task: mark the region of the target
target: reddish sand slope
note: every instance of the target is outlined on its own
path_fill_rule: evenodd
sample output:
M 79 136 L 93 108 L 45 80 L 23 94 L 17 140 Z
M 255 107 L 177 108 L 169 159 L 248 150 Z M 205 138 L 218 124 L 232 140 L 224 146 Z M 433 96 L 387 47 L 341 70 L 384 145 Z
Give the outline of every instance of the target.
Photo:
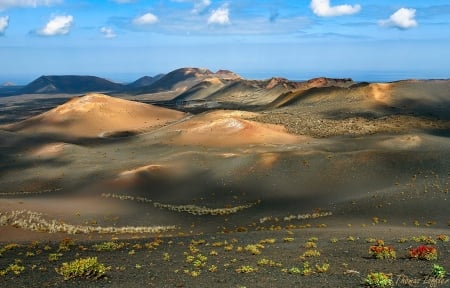
M 173 136 L 169 137 L 168 142 L 179 145 L 191 145 L 214 146 L 218 147 L 248 145 L 255 144 L 288 144 L 299 143 L 311 138 L 292 135 L 286 132 L 284 127 L 278 125 L 258 123 L 247 119 L 256 116 L 256 114 L 247 112 L 237 111 L 215 111 L 205 114 L 199 115 L 189 120 L 170 127 L 172 131 L 177 133 Z
M 178 120 L 184 117 L 184 113 L 168 109 L 107 96 L 102 94 L 89 94 L 82 97 L 77 97 L 72 99 L 66 103 L 42 114 L 20 122 L 4 126 L 5 130 L 38 133 L 48 133 L 62 135 L 72 137 L 99 137 L 125 131 L 143 131 L 148 130 L 153 127 L 165 124 L 169 122 Z

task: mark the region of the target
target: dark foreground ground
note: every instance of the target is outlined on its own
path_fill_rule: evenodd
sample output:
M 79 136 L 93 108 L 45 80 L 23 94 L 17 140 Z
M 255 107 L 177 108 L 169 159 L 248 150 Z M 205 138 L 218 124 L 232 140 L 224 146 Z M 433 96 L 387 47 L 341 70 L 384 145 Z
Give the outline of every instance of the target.
M 365 226 L 350 226 L 343 228 L 308 228 L 308 224 L 317 225 L 313 222 L 301 222 L 306 228 L 294 229 L 274 228 L 270 231 L 245 232 L 226 234 L 212 234 L 189 237 L 149 238 L 130 240 L 112 240 L 120 246 L 116 251 L 97 251 L 97 245 L 105 242 L 91 242 L 69 240 L 20 243 L 20 246 L 4 252 L 0 259 L 1 267 L 15 263 L 25 268 L 19 275 L 8 274 L 0 278 L 1 287 L 362 287 L 366 276 L 371 272 L 383 272 L 391 274 L 396 287 L 450 287 L 449 275 L 442 279 L 429 278 L 434 262 L 446 268 L 450 267 L 450 243 L 439 240 L 449 229 L 437 229 L 426 227 L 396 227 L 381 223 Z M 97 257 L 98 261 L 111 268 L 104 277 L 98 280 L 72 279 L 66 281 L 55 271 L 62 263 L 85 257 Z M 438 251 L 438 259 L 434 261 L 407 259 L 407 248 L 433 242 Z M 369 248 L 376 239 L 383 239 L 387 245 L 392 245 L 396 251 L 397 259 L 374 259 L 368 255 Z M 307 262 L 312 271 L 310 275 L 292 274 L 291 268 L 297 267 L 303 270 Z M 326 272 L 319 273 L 316 265 L 322 266 L 327 263 L 329 267 Z M 320 253 L 314 256 L 302 257 L 304 253 L 312 250 Z M 248 247 L 253 244 L 262 244 L 252 254 Z M 248 273 L 239 272 L 243 266 L 255 271 Z M 56 261 L 49 259 L 55 254 L 59 254 Z M 300 224 L 297 220 L 291 224 Z

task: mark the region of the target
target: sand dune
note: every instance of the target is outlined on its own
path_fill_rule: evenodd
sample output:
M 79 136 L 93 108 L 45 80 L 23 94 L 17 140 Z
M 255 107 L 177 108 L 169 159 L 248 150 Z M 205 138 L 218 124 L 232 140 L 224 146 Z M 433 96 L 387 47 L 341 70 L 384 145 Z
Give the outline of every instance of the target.
M 154 106 L 120 99 L 111 97 L 101 94 L 89 94 L 83 97 L 77 97 L 72 99 L 66 103 L 42 114 L 20 122 L 3 126 L 4 130 L 17 131 L 25 133 L 45 133 L 71 137 L 96 137 L 115 134 L 123 131 L 136 132 L 149 130 L 153 127 L 165 124 L 169 122 L 178 120 L 184 117 L 184 113 Z

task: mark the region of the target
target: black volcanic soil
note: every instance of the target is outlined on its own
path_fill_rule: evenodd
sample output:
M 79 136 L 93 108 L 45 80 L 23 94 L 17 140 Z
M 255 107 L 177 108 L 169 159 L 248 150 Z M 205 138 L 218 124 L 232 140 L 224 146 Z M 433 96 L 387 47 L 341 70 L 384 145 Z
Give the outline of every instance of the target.
M 115 251 L 96 251 L 95 246 L 104 242 L 75 241 L 68 251 L 58 251 L 60 242 L 22 243 L 20 248 L 15 248 L 4 253 L 1 259 L 2 266 L 20 260 L 19 264 L 25 267 L 24 272 L 17 276 L 9 274 L 1 278 L 2 287 L 211 287 L 362 287 L 366 276 L 373 271 L 391 273 L 396 287 L 449 287 L 449 279 L 428 279 L 434 262 L 444 267 L 450 267 L 450 243 L 437 240 L 436 246 L 439 254 L 437 262 L 411 259 L 406 258 L 408 247 L 422 245 L 410 239 L 424 235 L 434 239 L 449 229 L 395 227 L 387 224 L 370 225 L 366 227 L 357 226 L 336 228 L 331 227 L 323 228 L 282 229 L 278 231 L 271 231 L 268 226 L 265 231 L 219 234 L 209 234 L 190 237 L 178 237 L 113 240 L 125 246 Z M 105 277 L 98 280 L 74 279 L 65 281 L 54 269 L 60 267 L 62 263 L 85 257 L 97 257 L 99 262 L 111 267 Z M 397 259 L 374 259 L 369 256 L 368 250 L 374 240 L 381 238 L 396 250 Z M 283 271 L 284 268 L 301 267 L 308 262 L 313 272 L 309 275 L 290 274 Z M 306 242 L 315 241 L 320 256 L 301 258 L 302 254 L 311 249 L 305 248 Z M 244 250 L 247 245 L 260 243 L 269 240 L 276 242 L 263 244 L 258 256 Z M 207 256 L 204 267 L 196 268 L 194 262 L 189 263 L 188 256 L 198 257 L 197 255 Z M 258 270 L 251 273 L 238 273 L 236 270 L 243 266 L 250 266 Z M 329 269 L 324 273 L 317 272 L 316 265 L 329 264 Z M 50 253 L 61 253 L 60 259 L 49 262 Z M 261 265 L 261 259 L 270 260 L 279 264 Z M 192 271 L 198 271 L 200 275 L 192 276 Z M 315 225 L 315 221 L 302 223 Z

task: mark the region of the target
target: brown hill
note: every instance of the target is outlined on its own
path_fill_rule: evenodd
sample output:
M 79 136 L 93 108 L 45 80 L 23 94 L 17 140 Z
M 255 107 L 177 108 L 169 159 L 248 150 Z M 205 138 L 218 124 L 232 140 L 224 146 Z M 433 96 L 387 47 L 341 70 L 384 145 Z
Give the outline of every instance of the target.
M 267 123 L 284 125 L 291 133 L 321 137 L 341 135 L 357 136 L 380 133 L 406 133 L 412 130 L 420 130 L 446 136 L 450 133 L 450 99 L 449 95 L 450 87 L 450 80 L 438 80 L 416 81 L 409 80 L 390 83 L 367 83 L 357 84 L 347 87 L 315 87 L 308 89 L 302 89 L 284 94 L 264 108 L 268 109 L 255 119 Z
M 165 75 L 157 81 L 148 86 L 142 88 L 133 92 L 137 94 L 157 93 L 158 92 L 176 90 L 181 92 L 186 90 L 205 78 L 209 77 L 214 73 L 209 70 L 204 68 L 182 68 L 173 71 Z
M 160 139 L 164 142 L 179 145 L 195 145 L 220 147 L 253 145 L 264 145 L 300 143 L 309 139 L 308 137 L 297 136 L 287 133 L 283 127 L 278 125 L 265 124 L 247 120 L 256 116 L 257 114 L 249 112 L 237 111 L 225 111 L 219 110 L 204 114 L 198 115 L 188 120 L 170 127 L 170 130 L 164 131 L 168 133 Z M 174 135 L 173 131 L 177 132 Z
M 174 99 L 187 101 L 192 100 L 200 100 L 220 102 L 236 105 L 264 105 L 273 101 L 282 94 L 289 92 L 298 88 L 302 84 L 295 82 L 293 82 L 283 78 L 273 78 L 266 80 L 246 80 L 241 78 L 237 78 L 230 80 L 226 80 L 226 78 L 212 77 L 214 78 L 209 78 L 192 87 Z
M 211 77 L 204 80 L 193 86 L 189 89 L 173 99 L 175 101 L 185 101 L 200 100 L 204 99 L 218 91 L 220 89 L 224 87 L 226 82 L 216 77 Z
M 100 94 L 89 94 L 85 96 L 73 98 L 66 103 L 44 113 L 20 122 L 3 126 L 3 129 L 11 131 L 17 131 L 25 133 L 42 133 L 55 134 L 68 137 L 99 137 L 118 134 L 125 132 L 136 132 L 148 130 L 153 127 L 162 125 L 168 122 L 179 120 L 185 116 L 184 113 L 168 109 L 107 96 Z
M 356 104 L 361 105 L 369 109 L 389 108 L 401 110 L 404 113 L 414 113 L 419 114 L 424 113 L 445 119 L 449 115 L 450 109 L 449 102 L 450 80 L 406 80 L 389 83 L 367 83 L 348 85 L 349 83 L 343 82 L 339 85 L 315 85 L 320 82 L 313 81 L 311 87 L 308 83 L 304 88 L 284 94 L 274 101 L 270 106 L 275 107 L 301 106 L 309 104 L 332 103 L 346 110 L 354 109 Z M 352 101 L 352 105 L 347 104 Z

